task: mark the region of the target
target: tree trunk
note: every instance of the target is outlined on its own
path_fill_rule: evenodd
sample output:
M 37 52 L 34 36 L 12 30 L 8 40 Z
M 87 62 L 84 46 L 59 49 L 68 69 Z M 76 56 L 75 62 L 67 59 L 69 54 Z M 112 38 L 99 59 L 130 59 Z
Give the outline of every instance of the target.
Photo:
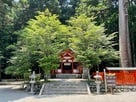
M 121 67 L 131 67 L 132 65 L 131 52 L 130 48 L 131 50 L 130 45 L 130 40 L 128 28 L 128 10 L 127 8 L 128 0 L 119 0 L 119 43 L 120 53 Z
M 0 81 L 2 81 L 1 74 L 1 70 L 0 73 Z
M 1 73 L 2 75 L 1 63 L 0 64 L 0 81 L 2 81 L 2 76 Z

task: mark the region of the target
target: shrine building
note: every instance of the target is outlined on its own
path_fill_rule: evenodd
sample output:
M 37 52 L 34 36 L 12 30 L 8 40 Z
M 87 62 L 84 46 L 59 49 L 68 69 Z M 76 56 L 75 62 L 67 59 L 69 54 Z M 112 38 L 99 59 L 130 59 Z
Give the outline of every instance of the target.
M 76 61 L 76 57 L 75 52 L 71 49 L 68 49 L 61 51 L 58 56 L 59 56 L 60 60 L 59 58 L 59 67 L 55 70 L 50 73 L 53 74 L 53 73 L 56 74 L 82 74 L 83 70 L 82 65 L 80 62 Z

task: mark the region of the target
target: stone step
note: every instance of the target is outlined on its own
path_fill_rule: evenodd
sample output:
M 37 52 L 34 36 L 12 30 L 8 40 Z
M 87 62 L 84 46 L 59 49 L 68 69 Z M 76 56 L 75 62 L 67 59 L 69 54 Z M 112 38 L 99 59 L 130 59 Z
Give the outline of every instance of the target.
M 50 91 L 46 92 L 43 92 L 43 95 L 53 95 L 66 94 L 88 94 L 88 92 L 84 91 L 85 92 L 81 91 Z
M 55 88 L 60 87 L 72 87 L 76 88 L 78 86 L 82 87 L 86 86 L 86 84 L 84 85 L 85 84 L 78 85 L 81 83 L 77 84 L 73 85 L 75 84 L 49 84 L 45 86 L 48 87 L 57 87 Z
M 62 87 L 56 88 L 48 87 L 45 89 L 49 90 L 86 90 L 86 87 L 72 88 L 74 87 Z M 48 88 L 49 89 L 47 89 L 47 88 Z
M 74 89 L 76 90 L 68 89 L 46 89 L 48 90 L 44 90 L 44 92 L 49 91 L 87 91 L 87 89 Z
M 79 74 L 56 74 L 56 78 L 67 79 L 72 79 L 81 78 L 81 75 Z
M 60 83 L 64 84 L 68 84 L 66 83 L 71 84 L 80 84 L 78 83 L 82 84 L 86 84 L 83 82 L 65 82 L 59 81 L 61 82 L 57 81 L 59 82 L 53 82 L 51 83 L 58 84 Z M 47 82 L 47 84 L 48 84 L 48 83 Z
M 86 88 L 86 86 L 81 86 L 75 87 L 69 86 L 61 87 L 57 87 L 53 86 L 55 87 L 48 86 L 50 87 L 45 86 L 48 88 L 53 89 L 61 89 L 59 88 L 64 89 L 79 89 Z
M 52 91 L 53 90 L 62 91 L 66 90 L 64 91 L 87 91 L 87 89 L 85 88 L 80 89 L 82 88 L 75 88 L 77 89 L 71 88 L 48 88 L 47 90 L 47 87 L 45 91 L 51 90 Z

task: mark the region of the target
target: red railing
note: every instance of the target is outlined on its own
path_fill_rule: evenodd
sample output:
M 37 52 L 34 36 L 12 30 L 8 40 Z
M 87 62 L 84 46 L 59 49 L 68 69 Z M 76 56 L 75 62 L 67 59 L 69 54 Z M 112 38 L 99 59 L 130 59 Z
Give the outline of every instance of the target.
M 115 73 L 116 75 L 116 84 L 119 85 L 136 85 L 136 69 L 134 68 L 133 70 L 132 67 L 130 71 L 128 67 L 128 69 L 122 70 L 123 69 L 119 70 L 107 70 L 109 74 L 110 73 Z

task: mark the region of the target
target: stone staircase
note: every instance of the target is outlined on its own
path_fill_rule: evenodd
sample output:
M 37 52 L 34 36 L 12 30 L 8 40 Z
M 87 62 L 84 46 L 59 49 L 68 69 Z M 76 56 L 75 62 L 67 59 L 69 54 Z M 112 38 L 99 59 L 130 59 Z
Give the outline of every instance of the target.
M 66 95 L 71 94 L 89 94 L 89 88 L 86 81 L 81 79 L 60 79 L 62 80 L 52 81 L 44 84 L 41 90 L 40 95 L 64 95 L 68 94 Z

